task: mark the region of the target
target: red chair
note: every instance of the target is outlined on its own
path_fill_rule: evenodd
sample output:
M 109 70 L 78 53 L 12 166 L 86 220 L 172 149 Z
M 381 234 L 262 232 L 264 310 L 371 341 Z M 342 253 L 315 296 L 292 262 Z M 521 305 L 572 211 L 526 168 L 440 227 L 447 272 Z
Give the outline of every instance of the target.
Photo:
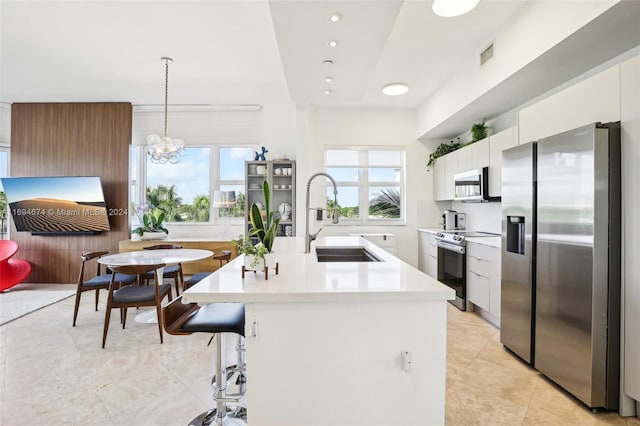
M 31 272 L 31 266 L 27 261 L 20 259 L 10 259 L 17 252 L 19 247 L 17 243 L 11 240 L 0 240 L 0 292 L 10 288 L 23 281 Z

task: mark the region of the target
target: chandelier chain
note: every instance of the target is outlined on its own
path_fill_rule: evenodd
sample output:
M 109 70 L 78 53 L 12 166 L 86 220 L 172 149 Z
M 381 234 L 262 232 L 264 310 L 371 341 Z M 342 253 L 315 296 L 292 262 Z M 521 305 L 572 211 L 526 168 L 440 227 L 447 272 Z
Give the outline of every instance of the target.
M 168 133 L 167 129 L 168 125 L 168 85 L 169 63 L 169 59 L 165 59 L 165 100 L 164 123 L 164 136 L 165 140 L 166 140 Z

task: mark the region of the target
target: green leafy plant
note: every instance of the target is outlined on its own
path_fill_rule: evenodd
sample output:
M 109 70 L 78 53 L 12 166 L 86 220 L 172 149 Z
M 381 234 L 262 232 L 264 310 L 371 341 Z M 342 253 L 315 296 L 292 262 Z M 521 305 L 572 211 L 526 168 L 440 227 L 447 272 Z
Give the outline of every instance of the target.
M 484 121 L 483 122 L 474 124 L 471 128 L 470 132 L 471 132 L 472 139 L 472 143 L 483 139 L 487 137 L 488 135 L 488 125 L 487 127 Z
M 267 254 L 267 250 L 265 246 L 261 243 L 256 244 L 254 245 L 250 235 L 244 236 L 240 235 L 238 240 L 233 240 L 233 243 L 238 253 L 248 255 L 254 256 L 251 266 L 252 268 L 256 268 L 264 259 L 265 255 Z
M 132 232 L 141 236 L 146 232 L 163 232 L 168 235 L 168 230 L 163 225 L 165 217 L 165 213 L 161 210 L 157 208 L 151 208 L 146 204 L 142 204 L 136 205 L 132 202 L 131 208 L 135 213 L 139 221 L 142 225 L 134 229 Z
M 427 169 L 430 169 L 432 167 L 435 160 L 440 157 L 456 150 L 460 148 L 461 146 L 460 142 L 455 142 L 451 141 L 448 143 L 443 143 L 438 146 L 435 151 L 434 151 L 429 155 L 429 159 L 427 165 Z
M 271 211 L 271 194 L 268 182 L 265 180 L 262 186 L 265 205 L 264 216 L 257 203 L 253 203 L 250 209 L 250 220 L 252 225 L 252 229 L 249 235 L 253 236 L 257 236 L 266 249 L 268 254 L 271 252 L 280 220 L 280 213 L 277 211 Z

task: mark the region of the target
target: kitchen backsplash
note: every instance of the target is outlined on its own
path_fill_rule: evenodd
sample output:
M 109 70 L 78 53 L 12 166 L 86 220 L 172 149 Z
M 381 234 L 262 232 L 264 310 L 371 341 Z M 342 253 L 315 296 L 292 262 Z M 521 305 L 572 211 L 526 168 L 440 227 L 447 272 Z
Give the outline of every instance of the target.
M 469 230 L 486 232 L 501 233 L 501 203 L 497 202 L 481 203 L 457 202 L 453 201 L 452 206 L 453 210 L 464 213 L 466 213 L 466 229 Z

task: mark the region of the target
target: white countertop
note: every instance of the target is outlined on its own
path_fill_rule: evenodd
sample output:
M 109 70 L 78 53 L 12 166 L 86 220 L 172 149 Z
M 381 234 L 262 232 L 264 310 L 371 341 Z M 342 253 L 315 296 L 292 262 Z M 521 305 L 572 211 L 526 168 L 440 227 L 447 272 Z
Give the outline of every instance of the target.
M 312 243 L 311 253 L 304 254 L 304 237 L 277 238 L 274 247 L 279 265 L 279 274 L 269 270 L 269 279 L 265 281 L 264 272 L 247 272 L 243 280 L 240 273 L 245 256 L 239 256 L 186 291 L 183 297 L 185 303 L 240 302 L 255 302 L 259 303 L 282 302 L 373 301 L 432 300 L 449 300 L 455 298 L 453 290 L 366 240 L 359 237 L 329 237 L 320 237 Z M 320 246 L 333 247 L 365 247 L 381 258 L 384 262 L 317 262 L 315 248 Z
M 486 245 L 497 248 L 501 248 L 501 237 L 499 236 L 494 236 L 490 237 L 468 237 L 466 238 L 467 242 L 469 242 Z
M 481 244 L 486 245 L 493 247 L 500 248 L 501 246 L 501 236 L 497 235 L 498 236 L 484 237 L 466 237 L 466 240 L 469 242 Z M 418 231 L 419 232 L 434 234 L 438 232 L 443 231 L 441 228 L 419 228 Z M 470 229 L 469 232 L 473 232 Z

